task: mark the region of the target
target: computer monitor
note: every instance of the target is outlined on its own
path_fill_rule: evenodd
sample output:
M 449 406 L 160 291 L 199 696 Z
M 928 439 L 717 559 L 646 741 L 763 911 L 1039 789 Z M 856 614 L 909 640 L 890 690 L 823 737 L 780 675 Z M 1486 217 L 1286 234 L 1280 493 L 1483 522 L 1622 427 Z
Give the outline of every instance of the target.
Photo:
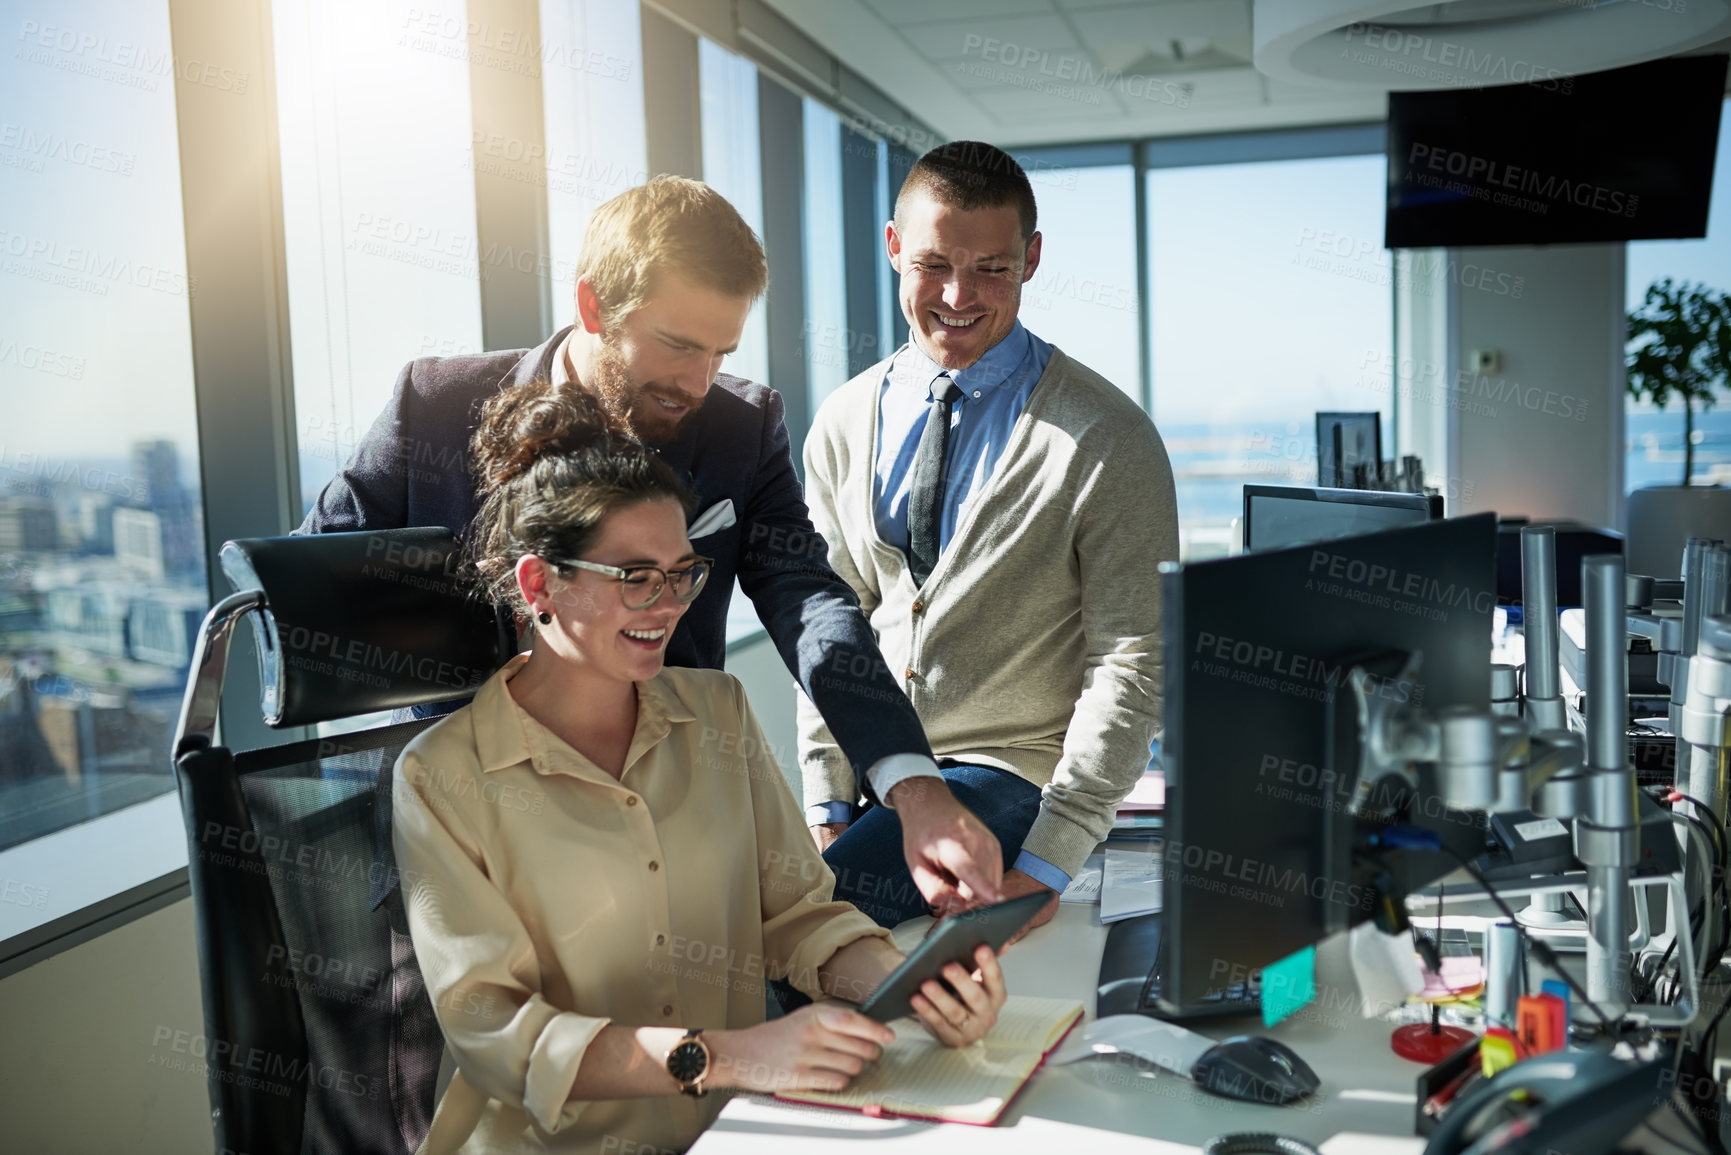
M 1296 486 L 1244 485 L 1243 535 L 1245 552 L 1285 548 L 1443 519 L 1444 512 L 1442 495 Z
M 1455 862 L 1436 852 L 1391 852 L 1380 865 L 1354 852 L 1355 842 L 1372 822 L 1349 812 L 1356 769 L 1356 727 L 1346 680 L 1355 663 L 1380 672 L 1376 693 L 1433 710 L 1456 705 L 1489 710 L 1497 519 L 1488 513 L 1283 550 L 1163 568 L 1165 833 L 1159 1007 L 1173 1017 L 1186 1017 L 1270 963 L 1372 916 L 1378 875 L 1409 891 L 1444 875 Z M 1440 834 L 1446 844 L 1471 859 L 1485 847 L 1483 816 L 1447 809 L 1427 768 L 1411 790 L 1384 779 L 1372 798 L 1376 808 Z M 1410 682 L 1388 676 L 1410 652 L 1422 657 Z
M 1317 412 L 1316 419 L 1318 486 L 1337 488 L 1367 488 L 1379 482 L 1382 466 L 1380 430 L 1380 414 L 1376 412 Z
M 1498 598 L 1500 605 L 1523 606 L 1521 530 L 1529 525 L 1550 525 L 1555 531 L 1554 543 L 1556 602 L 1558 609 L 1584 606 L 1581 563 L 1585 556 L 1624 552 L 1624 538 L 1613 532 L 1565 520 L 1530 521 L 1524 517 L 1500 520 L 1498 544 Z M 1641 572 L 1630 564 L 1626 571 L 1633 573 Z

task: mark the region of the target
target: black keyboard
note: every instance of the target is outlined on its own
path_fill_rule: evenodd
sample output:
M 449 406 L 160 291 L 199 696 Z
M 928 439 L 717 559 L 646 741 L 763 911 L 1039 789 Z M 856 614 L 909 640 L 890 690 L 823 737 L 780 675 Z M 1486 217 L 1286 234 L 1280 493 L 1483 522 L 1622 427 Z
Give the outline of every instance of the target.
M 1253 972 L 1248 980 L 1208 994 L 1199 1006 L 1179 1015 L 1160 1007 L 1161 981 L 1159 958 L 1162 916 L 1157 913 L 1127 919 L 1111 924 L 1102 958 L 1097 991 L 1097 1018 L 1115 1014 L 1139 1014 L 1161 1019 L 1177 1021 L 1218 1016 L 1260 1013 L 1260 972 Z

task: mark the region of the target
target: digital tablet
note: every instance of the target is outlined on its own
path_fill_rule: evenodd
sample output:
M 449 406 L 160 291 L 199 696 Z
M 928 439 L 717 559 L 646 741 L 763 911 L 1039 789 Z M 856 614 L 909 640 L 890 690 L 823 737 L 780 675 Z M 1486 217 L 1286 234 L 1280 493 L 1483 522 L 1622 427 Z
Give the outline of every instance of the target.
M 1040 891 L 991 906 L 978 908 L 941 920 L 934 931 L 917 946 L 897 969 L 859 1006 L 860 1012 L 882 1023 L 915 1013 L 909 999 L 929 978 L 943 982 L 941 971 L 951 961 L 962 964 L 970 973 L 977 968 L 973 955 L 979 945 L 988 945 L 996 952 L 1054 897 L 1050 891 Z

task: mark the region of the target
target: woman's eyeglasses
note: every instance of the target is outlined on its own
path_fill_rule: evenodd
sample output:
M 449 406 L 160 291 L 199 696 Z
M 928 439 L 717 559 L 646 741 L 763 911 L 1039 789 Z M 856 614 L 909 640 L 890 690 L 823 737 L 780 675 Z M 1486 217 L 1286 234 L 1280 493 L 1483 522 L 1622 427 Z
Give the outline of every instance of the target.
M 713 559 L 700 556 L 681 568 L 666 570 L 653 566 L 617 567 L 579 560 L 555 563 L 562 568 L 576 568 L 608 576 L 618 581 L 622 601 L 627 609 L 635 610 L 648 608 L 657 602 L 665 588 L 671 587 L 676 601 L 682 605 L 691 603 L 702 590 L 714 565 Z

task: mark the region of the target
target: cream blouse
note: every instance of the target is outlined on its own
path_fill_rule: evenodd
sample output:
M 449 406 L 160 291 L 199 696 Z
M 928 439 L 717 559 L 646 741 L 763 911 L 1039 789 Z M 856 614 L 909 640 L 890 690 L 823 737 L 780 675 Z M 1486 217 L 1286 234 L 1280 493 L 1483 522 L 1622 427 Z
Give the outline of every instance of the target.
M 784 978 L 814 997 L 818 970 L 842 945 L 882 931 L 850 904 L 830 901 L 835 879 L 821 859 L 737 679 L 718 671 L 669 668 L 638 686 L 638 717 L 621 778 L 617 781 L 520 709 L 505 685 L 528 659 L 521 654 L 484 684 L 473 701 L 411 741 L 395 767 L 394 836 L 413 944 L 457 1073 L 439 1104 L 423 1152 L 652 1152 L 684 1150 L 713 1119 L 724 1096 L 575 1101 L 568 1098 L 584 1049 L 604 1025 L 729 1029 L 758 1025 L 765 1017 L 765 978 Z

